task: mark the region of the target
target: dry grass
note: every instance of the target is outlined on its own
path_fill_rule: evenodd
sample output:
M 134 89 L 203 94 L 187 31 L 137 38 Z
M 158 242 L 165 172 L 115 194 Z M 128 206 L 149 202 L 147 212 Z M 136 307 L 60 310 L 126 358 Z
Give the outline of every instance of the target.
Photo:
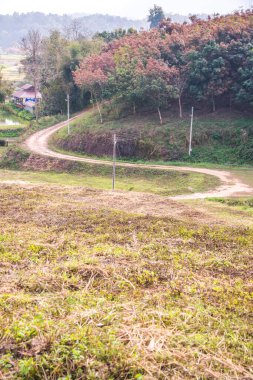
M 20 60 L 21 62 L 22 57 L 21 55 L 1 54 L 0 57 L 0 66 L 2 67 L 2 71 L 4 79 L 13 82 L 20 82 L 25 79 L 24 78 L 24 74 L 22 71 L 22 66 Z
M 159 208 L 151 207 L 148 215 L 148 195 L 140 194 L 107 193 L 96 190 L 29 185 L 21 187 L 2 185 L 0 189 L 0 252 L 1 256 L 0 273 L 0 329 L 0 379 L 107 379 L 174 379 L 253 379 L 252 342 L 252 262 L 253 228 L 233 226 L 232 218 L 229 225 L 199 211 L 190 213 L 190 208 L 154 195 L 150 197 L 150 205 L 161 202 Z M 146 198 L 146 207 L 140 206 Z M 131 213 L 135 208 L 139 213 Z

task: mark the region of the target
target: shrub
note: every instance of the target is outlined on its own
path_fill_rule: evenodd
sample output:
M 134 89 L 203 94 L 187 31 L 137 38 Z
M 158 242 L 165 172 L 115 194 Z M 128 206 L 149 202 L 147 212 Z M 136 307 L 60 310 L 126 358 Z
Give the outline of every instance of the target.
M 2 109 L 8 112 L 25 120 L 30 121 L 35 118 L 34 117 L 30 112 L 29 112 L 25 110 L 21 109 L 20 109 L 17 107 L 12 103 L 9 103 L 1 105 Z

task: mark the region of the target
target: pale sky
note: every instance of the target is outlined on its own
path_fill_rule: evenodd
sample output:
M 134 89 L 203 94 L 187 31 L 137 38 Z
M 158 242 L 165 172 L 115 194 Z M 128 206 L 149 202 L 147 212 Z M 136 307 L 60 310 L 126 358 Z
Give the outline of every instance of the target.
M 176 0 L 91 0 L 42 0 L 36 1 L 6 0 L 0 0 L 0 14 L 11 14 L 14 12 L 25 13 L 31 11 L 38 11 L 46 13 L 55 13 L 59 14 L 68 13 L 83 13 L 92 14 L 97 13 L 115 15 L 137 19 L 141 19 L 146 17 L 150 8 L 155 4 L 162 6 L 166 13 L 178 13 L 184 15 L 200 13 L 206 13 L 210 14 L 217 13 L 228 13 L 242 7 L 245 9 L 253 5 L 253 0 Z

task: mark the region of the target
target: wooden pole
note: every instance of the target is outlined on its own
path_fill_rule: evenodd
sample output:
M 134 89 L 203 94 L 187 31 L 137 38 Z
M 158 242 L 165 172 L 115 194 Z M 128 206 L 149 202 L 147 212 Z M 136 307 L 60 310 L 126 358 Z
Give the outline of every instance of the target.
M 117 138 L 115 133 L 113 136 L 113 167 L 112 184 L 112 189 L 114 192 L 115 188 L 116 171 L 116 152 Z
M 68 125 L 68 135 L 70 135 L 70 121 L 69 123 L 70 117 L 70 97 L 68 93 L 67 95 L 67 109 Z
M 192 142 L 193 126 L 194 111 L 194 107 L 192 107 L 191 119 L 190 132 L 189 148 L 189 156 L 191 156 L 192 150 Z

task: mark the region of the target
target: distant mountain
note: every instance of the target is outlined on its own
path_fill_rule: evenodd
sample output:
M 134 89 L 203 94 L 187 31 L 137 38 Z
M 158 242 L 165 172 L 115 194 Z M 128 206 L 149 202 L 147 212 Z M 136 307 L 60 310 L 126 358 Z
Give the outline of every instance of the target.
M 128 29 L 128 28 L 132 27 L 138 30 L 142 28 L 148 29 L 149 25 L 146 20 L 132 20 L 117 16 L 97 14 L 92 15 L 78 14 L 67 15 L 47 14 L 47 15 L 39 12 L 21 13 L 23 14 L 15 13 L 12 15 L 0 15 L 0 50 L 5 49 L 16 48 L 21 40 L 27 33 L 31 29 L 39 29 L 43 35 L 47 35 L 51 29 L 56 29 L 63 31 L 74 19 L 78 20 L 78 24 L 90 35 L 94 34 L 97 32 L 108 31 L 112 31 L 118 28 Z M 188 20 L 187 16 L 176 14 L 168 14 L 167 16 L 176 22 L 183 22 Z M 200 16 L 205 18 L 205 14 Z
M 95 14 L 96 15 L 88 15 L 80 17 L 73 17 L 76 15 L 64 15 L 62 16 L 54 14 L 50 14 L 46 15 L 39 12 L 33 12 L 24 14 L 15 13 L 12 15 L 0 15 L 0 49 L 6 49 L 15 47 L 27 33 L 31 29 L 39 29 L 43 35 L 47 35 L 51 29 L 56 29 L 63 31 L 66 26 L 70 25 L 74 18 L 78 20 L 84 30 L 92 34 L 106 30 L 111 31 L 118 28 L 128 28 L 133 27 L 139 30 L 141 28 L 148 28 L 148 23 L 144 20 L 130 20 L 126 18 L 115 16 Z

